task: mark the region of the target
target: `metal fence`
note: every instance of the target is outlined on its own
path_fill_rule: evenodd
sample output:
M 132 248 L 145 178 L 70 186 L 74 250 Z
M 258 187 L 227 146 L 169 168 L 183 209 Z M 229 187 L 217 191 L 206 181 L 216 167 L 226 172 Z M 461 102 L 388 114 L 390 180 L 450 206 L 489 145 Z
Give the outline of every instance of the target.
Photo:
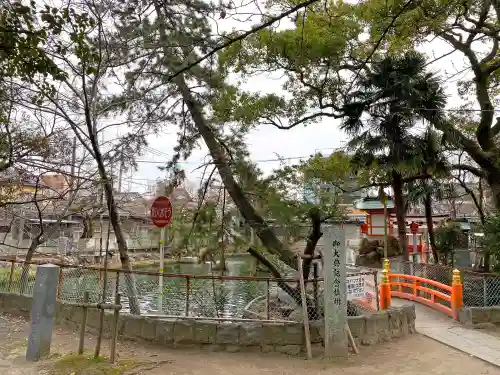
M 466 270 L 461 270 L 461 275 L 463 287 L 463 300 L 465 306 L 474 307 L 480 307 L 500 305 L 500 275 L 496 274 L 486 274 L 478 273 Z M 391 263 L 391 272 L 418 276 L 439 282 L 447 285 L 451 285 L 453 268 L 448 266 L 432 264 L 417 263 L 397 261 L 393 260 Z
M 129 310 L 129 295 L 130 285 L 126 285 L 126 280 L 132 280 L 142 314 L 155 315 L 216 318 L 229 320 L 233 318 L 245 319 L 301 321 L 303 315 L 301 305 L 302 297 L 297 278 L 278 279 L 271 277 L 171 274 L 162 274 L 155 272 L 133 271 L 134 278 L 125 277 L 128 272 L 121 270 L 107 270 L 107 276 L 101 268 L 61 265 L 57 296 L 59 300 L 67 302 L 82 302 L 85 291 L 89 293 L 90 302 L 96 303 L 103 300 L 103 291 L 105 295 L 104 301 L 112 303 L 117 292 L 122 295 L 122 305 L 125 312 Z M 13 261 L 0 261 L 0 291 L 26 295 L 33 295 L 37 264 L 20 263 Z M 347 276 L 362 283 L 363 296 L 351 298 L 348 307 L 348 315 L 361 315 L 378 309 L 377 280 L 376 272 L 350 268 Z M 320 319 L 323 314 L 324 297 L 323 292 L 323 278 L 316 277 L 306 281 L 306 298 L 310 320 Z

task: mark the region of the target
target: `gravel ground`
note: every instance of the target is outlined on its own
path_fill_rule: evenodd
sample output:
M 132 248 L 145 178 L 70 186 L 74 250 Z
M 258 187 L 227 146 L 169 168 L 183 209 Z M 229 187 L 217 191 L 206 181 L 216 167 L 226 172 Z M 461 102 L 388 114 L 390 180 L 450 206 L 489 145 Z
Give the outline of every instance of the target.
M 367 373 L 371 375 L 450 375 L 467 375 L 500 374 L 500 369 L 420 335 L 415 335 L 407 338 L 370 347 L 362 347 L 360 355 L 336 362 L 314 359 L 309 361 L 299 358 L 289 358 L 283 355 L 250 353 L 212 353 L 195 350 L 178 350 L 164 349 L 126 341 L 118 344 L 119 358 L 133 358 L 148 361 L 149 365 L 131 371 L 130 375 L 269 375 L 306 373 L 312 375 L 332 374 L 332 371 L 342 371 L 342 375 L 355 375 Z M 43 375 L 49 373 L 44 368 L 48 363 L 35 364 L 24 362 L 28 324 L 22 319 L 6 315 L 0 315 L 0 374 L 19 375 Z M 61 354 L 73 353 L 78 347 L 77 333 L 56 328 L 54 332 L 52 351 Z M 85 348 L 92 350 L 95 345 L 95 337 L 88 335 Z M 103 342 L 103 355 L 107 356 L 108 339 Z

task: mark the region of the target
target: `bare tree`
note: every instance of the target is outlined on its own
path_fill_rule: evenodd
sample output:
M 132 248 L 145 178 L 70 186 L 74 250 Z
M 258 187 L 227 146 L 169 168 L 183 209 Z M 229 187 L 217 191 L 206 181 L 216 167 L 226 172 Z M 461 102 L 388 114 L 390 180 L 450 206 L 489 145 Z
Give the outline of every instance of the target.
M 53 117 L 57 123 L 63 123 L 74 136 L 84 151 L 91 157 L 98 174 L 99 183 L 102 187 L 108 213 L 118 247 L 122 268 L 131 271 L 127 245 L 120 223 L 117 205 L 115 201 L 111 169 L 119 160 L 133 166 L 133 158 L 144 143 L 148 129 L 136 127 L 125 118 L 114 119 L 108 116 L 110 109 L 121 104 L 114 103 L 111 92 L 107 90 L 108 80 L 113 78 L 114 73 L 110 70 L 120 52 L 107 42 L 106 22 L 111 11 L 106 3 L 100 5 L 90 0 L 76 3 L 69 1 L 63 3 L 66 7 L 87 13 L 90 17 L 77 23 L 65 25 L 62 29 L 57 43 L 47 48 L 60 69 L 67 73 L 67 78 L 63 79 L 54 91 L 33 83 L 16 82 L 22 94 L 15 103 L 33 112 L 37 111 Z M 126 284 L 130 303 L 130 311 L 139 315 L 140 311 L 133 274 L 125 273 Z M 113 130 L 121 135 L 112 138 Z M 34 96 L 38 99 L 34 102 L 29 99 Z

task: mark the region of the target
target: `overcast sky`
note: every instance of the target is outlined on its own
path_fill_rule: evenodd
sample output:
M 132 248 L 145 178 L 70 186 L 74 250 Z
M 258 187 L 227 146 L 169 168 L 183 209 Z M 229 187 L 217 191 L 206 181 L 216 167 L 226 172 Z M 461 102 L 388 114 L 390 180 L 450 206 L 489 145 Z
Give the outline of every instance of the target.
M 258 161 L 259 166 L 265 173 L 269 173 L 275 168 L 279 167 L 279 161 L 269 161 L 277 158 L 278 154 L 281 158 L 291 158 L 288 162 L 296 162 L 299 157 L 306 157 L 318 151 L 325 153 L 342 146 L 348 139 L 339 129 L 339 121 L 326 118 L 318 124 L 306 127 L 299 126 L 291 130 L 279 130 L 271 126 L 261 126 L 246 137 L 252 160 Z M 142 192 L 156 179 L 162 178 L 166 175 L 157 168 L 160 164 L 154 163 L 167 161 L 176 143 L 176 135 L 173 129 L 159 136 L 149 136 L 149 147 L 157 151 L 146 153 L 139 158 L 139 168 L 137 172 L 127 174 L 123 179 L 123 186 L 125 190 Z M 429 68 L 440 73 L 444 77 L 454 74 L 465 66 L 463 56 L 456 52 L 432 64 Z M 189 180 L 198 184 L 202 171 L 194 171 L 203 161 L 208 152 L 204 144 L 185 162 L 180 163 L 187 173 Z M 253 77 L 250 84 L 245 84 L 244 88 L 251 91 L 260 90 L 260 92 L 282 92 L 279 82 L 263 73 L 258 77 Z M 426 53 L 432 59 L 446 54 L 452 50 L 444 41 L 436 40 L 422 47 L 421 51 Z M 448 108 L 456 107 L 460 104 L 455 83 L 460 79 L 464 79 L 464 73 L 447 80 Z M 222 28 L 243 27 L 251 28 L 252 22 L 243 23 L 226 20 Z

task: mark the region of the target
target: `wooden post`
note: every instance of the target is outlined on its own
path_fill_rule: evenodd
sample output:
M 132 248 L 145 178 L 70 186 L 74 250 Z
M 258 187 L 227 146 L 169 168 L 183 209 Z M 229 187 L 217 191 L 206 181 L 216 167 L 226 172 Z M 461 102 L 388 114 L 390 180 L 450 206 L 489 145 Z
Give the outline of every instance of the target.
M 190 296 L 190 280 L 189 276 L 186 276 L 186 289 L 185 308 L 185 315 L 186 317 L 189 316 Z
M 302 303 L 303 321 L 305 335 L 305 339 L 307 354 L 307 359 L 312 359 L 312 352 L 310 334 L 309 323 L 308 308 L 306 294 L 305 286 L 305 282 L 303 272 L 301 272 L 303 263 L 302 259 L 299 255 L 298 260 L 299 278 L 301 298 Z
M 119 269 L 116 273 L 115 291 L 114 295 L 116 296 L 119 292 L 120 277 L 120 273 Z
M 84 348 L 85 335 L 87 318 L 88 309 L 87 305 L 89 301 L 89 292 L 85 290 L 83 299 L 82 316 L 82 320 L 80 330 L 80 337 L 79 342 L 78 353 L 79 355 L 83 354 Z
M 318 268 L 318 264 L 319 263 L 315 262 L 313 264 L 313 296 L 315 304 L 316 311 L 319 311 L 318 286 L 318 281 L 319 275 Z
M 13 277 L 15 267 L 15 263 L 13 260 L 11 263 L 10 273 L 9 275 L 8 290 L 6 291 L 10 292 L 11 290 L 12 283 Z
M 265 303 L 266 315 L 266 319 L 269 320 L 270 318 L 270 281 L 269 278 L 266 282 L 266 299 Z
M 58 283 L 57 294 L 57 299 L 60 299 L 61 290 L 62 288 L 63 276 L 63 272 L 62 268 L 60 268 L 59 273 Z
M 359 350 L 356 344 L 353 336 L 349 326 L 350 325 L 346 324 L 346 329 L 348 337 L 349 344 L 350 344 L 355 354 L 359 354 Z
M 112 336 L 110 351 L 110 362 L 113 363 L 115 362 L 116 354 L 116 345 L 118 333 L 118 329 L 119 317 L 120 310 L 117 306 L 116 308 L 115 306 L 114 313 Z M 115 295 L 115 305 L 120 305 L 121 299 L 121 297 L 119 293 Z

